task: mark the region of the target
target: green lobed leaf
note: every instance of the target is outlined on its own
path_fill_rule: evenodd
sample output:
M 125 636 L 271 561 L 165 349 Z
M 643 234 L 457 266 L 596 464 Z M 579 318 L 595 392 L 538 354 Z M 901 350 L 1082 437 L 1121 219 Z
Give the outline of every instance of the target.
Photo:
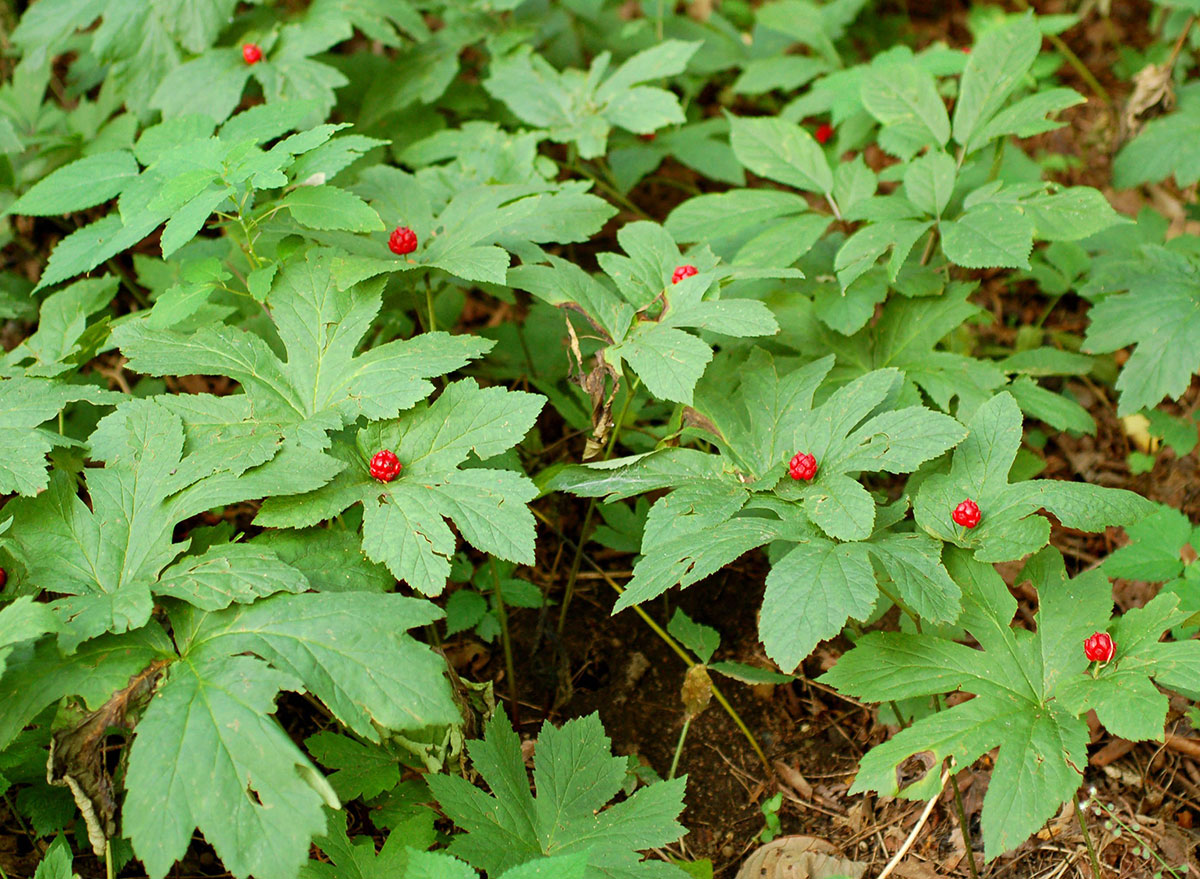
M 684 830 L 675 820 L 681 810 L 685 779 L 654 783 L 614 806 L 603 808 L 619 791 L 624 780 L 627 760 L 611 755 L 610 744 L 596 715 L 572 720 L 556 730 L 548 723 L 543 726 L 534 760 L 535 797 L 530 792 L 517 737 L 502 714 L 487 724 L 484 740 L 470 743 L 470 754 L 475 767 L 492 790 L 491 796 L 455 775 L 430 776 L 429 785 L 442 808 L 465 832 L 455 837 L 449 850 L 492 876 L 552 856 L 576 855 L 587 859 L 589 879 L 619 879 L 663 875 L 657 863 L 640 859 L 638 851 L 674 841 Z
M 270 715 L 279 689 L 301 689 L 300 681 L 250 656 L 217 656 L 198 661 L 185 659 L 172 665 L 139 723 L 129 754 L 122 828 L 152 879 L 161 879 L 186 852 L 195 829 L 202 831 L 228 870 L 237 876 L 257 875 L 269 879 L 291 879 L 305 862 L 311 838 L 326 831 L 321 796 L 301 770 L 316 770 Z

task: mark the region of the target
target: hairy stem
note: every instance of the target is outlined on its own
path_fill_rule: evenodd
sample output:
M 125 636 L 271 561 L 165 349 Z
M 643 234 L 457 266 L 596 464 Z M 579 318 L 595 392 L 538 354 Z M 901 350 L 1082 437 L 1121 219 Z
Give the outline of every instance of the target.
M 1072 796 L 1072 800 L 1078 821 L 1089 857 L 1094 877 L 1101 879 L 1102 873 L 1096 850 L 1086 823 L 1086 819 L 1076 791 Z

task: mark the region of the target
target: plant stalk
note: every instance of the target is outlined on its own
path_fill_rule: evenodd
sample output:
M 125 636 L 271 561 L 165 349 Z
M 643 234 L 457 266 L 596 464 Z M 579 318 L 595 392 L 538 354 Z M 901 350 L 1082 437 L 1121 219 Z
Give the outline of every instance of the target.
M 967 818 L 959 785 L 957 781 L 957 773 L 951 772 L 950 779 L 952 786 L 955 809 L 964 841 L 969 871 L 971 879 L 980 879 L 974 859 L 974 851 Z
M 505 604 L 502 595 L 502 589 L 494 557 L 489 558 L 494 585 L 494 596 L 497 615 L 500 625 L 506 672 L 508 677 L 509 695 L 514 728 L 519 728 L 519 707 L 517 693 L 515 670 L 510 632 Z
M 1076 791 L 1072 796 L 1072 801 L 1088 854 L 1095 879 L 1101 879 L 1102 873 L 1097 854 L 1087 826 L 1085 816 L 1080 804 Z
M 1107 91 L 1072 49 L 1056 34 L 1045 34 L 1046 39 L 1063 55 L 1066 61 L 1084 81 L 1096 96 L 1100 98 L 1106 105 L 1111 105 L 1112 101 L 1111 97 Z M 1015 5 L 1023 11 L 1030 9 L 1029 0 L 1015 0 Z
M 754 735 L 714 682 L 711 685 L 713 696 L 747 739 L 769 775 L 773 775 L 774 771 Z M 639 605 L 633 605 L 632 610 L 690 667 L 700 663 L 695 659 L 682 647 Z M 606 571 L 588 555 L 580 550 L 582 559 L 611 587 L 620 595 L 625 590 L 612 579 Z M 568 538 L 540 511 L 533 509 L 534 515 L 563 542 L 572 546 L 577 545 Z
M 568 608 L 572 599 L 575 585 L 579 572 L 588 530 L 598 501 L 594 497 L 589 500 L 580 532 L 580 539 L 576 546 L 575 554 L 565 587 L 556 631 L 561 638 L 565 628 Z M 640 379 L 636 379 L 630 386 L 618 417 L 613 425 L 608 444 L 605 449 L 602 460 L 609 460 L 614 450 L 621 427 L 629 410 L 632 401 L 640 385 Z
M 674 779 L 676 773 L 681 754 L 689 727 L 692 720 L 692 715 L 688 714 L 685 718 L 666 780 Z

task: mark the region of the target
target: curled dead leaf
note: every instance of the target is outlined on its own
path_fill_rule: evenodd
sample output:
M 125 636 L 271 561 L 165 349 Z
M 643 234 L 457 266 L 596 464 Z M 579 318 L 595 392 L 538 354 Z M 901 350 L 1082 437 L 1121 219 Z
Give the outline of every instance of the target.
M 1142 124 L 1143 118 L 1152 110 L 1159 108 L 1162 112 L 1169 111 L 1175 103 L 1175 98 L 1172 77 L 1173 64 L 1169 63 L 1164 65 L 1150 64 L 1134 75 L 1134 91 L 1126 101 L 1121 117 L 1121 132 L 1124 140 L 1136 135 Z
M 131 731 L 136 724 L 136 715 L 152 694 L 168 660 L 157 660 L 130 678 L 126 687 L 116 692 L 99 708 L 86 714 L 72 727 L 58 730 L 52 735 L 46 775 L 48 784 L 68 787 L 85 822 L 89 841 L 96 857 L 104 857 L 106 842 L 116 834 L 117 829 L 115 816 L 117 805 L 112 779 L 105 758 L 105 747 L 108 731 L 114 728 Z
M 587 393 L 592 405 L 591 418 L 593 429 L 587 440 L 582 460 L 587 462 L 601 455 L 606 445 L 613 427 L 612 404 L 619 387 L 619 379 L 614 368 L 603 357 L 603 351 L 596 353 L 594 367 L 586 372 L 577 334 L 568 316 L 566 321 L 569 343 L 569 360 L 571 364 L 571 380 L 577 384 Z M 612 390 L 606 397 L 605 393 L 610 376 L 612 380 Z

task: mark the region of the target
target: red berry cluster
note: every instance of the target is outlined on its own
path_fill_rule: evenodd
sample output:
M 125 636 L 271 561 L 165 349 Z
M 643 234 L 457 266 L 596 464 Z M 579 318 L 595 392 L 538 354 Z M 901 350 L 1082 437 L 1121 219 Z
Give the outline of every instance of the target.
M 966 499 L 956 506 L 952 513 L 952 519 L 957 524 L 970 529 L 975 527 L 979 524 L 981 517 L 981 512 L 979 507 L 976 502 L 970 499 Z
M 418 244 L 418 240 L 415 232 L 409 227 L 402 226 L 394 229 L 389 238 L 388 245 L 389 249 L 394 253 L 398 255 L 406 255 L 416 250 Z
M 698 269 L 694 266 L 689 264 L 676 267 L 673 272 L 671 280 L 672 284 L 677 284 L 684 279 L 698 274 Z
M 800 481 L 810 481 L 815 477 L 818 467 L 816 459 L 812 454 L 804 453 L 796 453 L 790 461 L 788 473 L 792 479 Z
M 651 132 L 637 135 L 639 139 L 645 142 L 653 142 L 656 138 L 656 133 Z
M 5 587 L 8 578 L 6 570 L 4 568 L 0 568 L 0 591 Z
M 388 483 L 395 479 L 400 473 L 403 465 L 392 451 L 385 449 L 376 453 L 371 459 L 369 465 L 369 472 L 372 477 L 381 482 Z
M 1084 648 L 1085 656 L 1089 661 L 1107 663 L 1112 659 L 1115 653 L 1115 645 L 1109 634 L 1102 632 L 1097 632 L 1084 640 Z
M 261 49 L 256 43 L 247 43 L 242 45 L 242 52 L 243 58 L 246 64 L 251 65 L 255 64 L 262 60 L 263 54 Z
M 819 144 L 823 145 L 827 143 L 833 138 L 834 132 L 834 127 L 829 123 L 823 123 L 815 130 L 815 138 Z

